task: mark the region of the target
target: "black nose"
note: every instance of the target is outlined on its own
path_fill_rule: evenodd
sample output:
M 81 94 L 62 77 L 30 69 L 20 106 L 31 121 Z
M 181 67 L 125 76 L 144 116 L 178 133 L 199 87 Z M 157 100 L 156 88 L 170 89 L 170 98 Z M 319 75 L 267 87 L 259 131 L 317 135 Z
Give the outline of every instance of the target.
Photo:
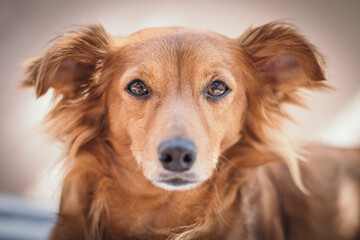
M 177 172 L 182 172 L 190 169 L 195 161 L 196 155 L 196 148 L 195 144 L 191 141 L 186 139 L 171 139 L 163 142 L 159 145 L 158 150 L 159 159 L 166 170 Z

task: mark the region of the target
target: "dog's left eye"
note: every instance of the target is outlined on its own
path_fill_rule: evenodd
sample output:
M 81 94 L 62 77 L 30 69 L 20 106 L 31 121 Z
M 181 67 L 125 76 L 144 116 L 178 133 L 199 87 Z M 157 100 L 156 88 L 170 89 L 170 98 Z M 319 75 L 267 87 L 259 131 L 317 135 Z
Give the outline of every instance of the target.
M 149 91 L 148 88 L 144 82 L 139 79 L 134 79 L 136 80 L 131 81 L 128 85 L 126 89 L 128 92 L 134 96 L 139 97 L 144 97 L 149 95 Z
M 217 80 L 213 82 L 212 83 L 207 89 L 207 91 L 206 96 L 210 98 L 220 98 L 225 96 L 228 94 L 229 90 L 228 86 L 223 82 L 219 80 Z

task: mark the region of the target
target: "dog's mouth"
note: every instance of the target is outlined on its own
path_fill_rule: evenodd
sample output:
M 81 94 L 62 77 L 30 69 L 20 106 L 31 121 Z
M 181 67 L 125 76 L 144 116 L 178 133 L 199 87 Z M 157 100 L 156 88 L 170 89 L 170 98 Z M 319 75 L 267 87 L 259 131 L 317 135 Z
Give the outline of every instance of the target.
M 187 190 L 195 187 L 198 186 L 200 182 L 198 181 L 194 178 L 190 178 L 175 176 L 171 177 L 161 178 L 155 181 L 153 181 L 155 185 L 164 189 L 169 190 Z
M 162 180 L 159 182 L 174 186 L 180 186 L 189 184 L 193 184 L 197 182 L 193 181 L 192 181 L 180 178 L 174 178 L 166 180 Z

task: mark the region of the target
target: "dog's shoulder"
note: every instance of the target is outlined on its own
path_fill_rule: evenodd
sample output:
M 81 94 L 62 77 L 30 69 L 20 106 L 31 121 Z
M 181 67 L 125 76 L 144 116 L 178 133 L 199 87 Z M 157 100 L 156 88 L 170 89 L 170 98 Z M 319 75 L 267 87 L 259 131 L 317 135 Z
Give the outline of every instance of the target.
M 307 190 L 306 193 L 298 189 L 292 179 L 289 171 L 285 165 L 279 163 L 275 163 L 262 166 L 259 170 L 267 176 L 265 180 L 271 182 L 265 184 L 274 186 L 273 201 L 277 201 L 276 207 L 278 211 L 278 220 L 281 224 L 284 239 L 355 239 L 360 234 L 359 230 L 360 222 L 360 149 L 346 149 L 317 145 L 312 145 L 304 148 L 304 161 L 300 161 L 302 179 Z M 265 207 L 260 214 L 270 212 Z

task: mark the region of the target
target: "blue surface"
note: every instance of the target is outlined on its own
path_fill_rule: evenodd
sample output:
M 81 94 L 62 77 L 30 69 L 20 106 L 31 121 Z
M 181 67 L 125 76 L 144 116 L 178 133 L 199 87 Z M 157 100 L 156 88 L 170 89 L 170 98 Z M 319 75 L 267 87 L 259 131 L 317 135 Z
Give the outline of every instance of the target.
M 50 232 L 56 221 L 56 217 L 57 208 L 55 204 L 42 203 L 8 194 L 0 193 L 0 240 L 41 240 L 46 239 Z

